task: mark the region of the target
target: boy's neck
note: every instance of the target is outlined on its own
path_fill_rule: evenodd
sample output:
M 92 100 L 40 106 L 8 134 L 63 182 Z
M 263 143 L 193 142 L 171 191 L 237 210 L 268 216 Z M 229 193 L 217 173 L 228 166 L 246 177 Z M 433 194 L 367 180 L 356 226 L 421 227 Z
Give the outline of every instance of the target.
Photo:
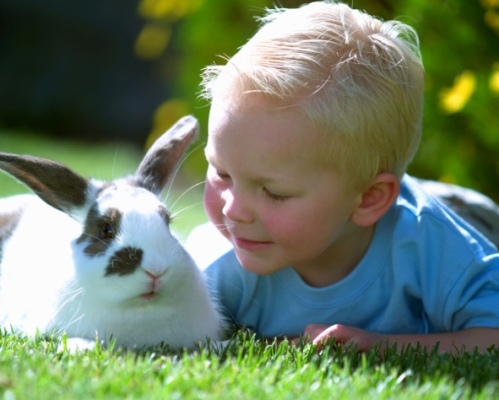
M 312 264 L 302 265 L 294 267 L 305 283 L 313 287 L 326 287 L 334 284 L 340 281 L 346 277 L 353 271 L 363 258 L 367 251 L 374 235 L 375 227 L 371 226 L 366 228 L 362 227 L 355 227 L 355 232 L 342 239 L 340 243 L 335 243 Z

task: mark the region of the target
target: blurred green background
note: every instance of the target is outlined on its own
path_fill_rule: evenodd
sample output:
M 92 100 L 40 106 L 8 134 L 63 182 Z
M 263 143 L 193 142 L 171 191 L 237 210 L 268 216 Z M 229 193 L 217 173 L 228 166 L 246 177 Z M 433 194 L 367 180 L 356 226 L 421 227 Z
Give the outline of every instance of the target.
M 202 137 L 187 157 L 169 198 L 170 204 L 187 192 L 177 204 L 180 230 L 186 231 L 196 222 L 204 220 L 201 203 L 201 186 L 188 190 L 193 185 L 202 182 L 206 165 L 202 150 L 206 134 L 208 105 L 198 98 L 201 69 L 210 64 L 223 62 L 221 55 L 233 55 L 257 29 L 255 18 L 277 3 L 284 7 L 294 7 L 306 2 L 295 0 L 88 0 L 84 2 L 68 2 L 64 0 L 0 0 L 0 150 L 36 154 L 63 161 L 83 174 L 108 179 L 134 170 L 145 148 L 180 116 L 191 113 L 200 119 Z M 419 32 L 426 73 L 426 95 L 423 144 L 409 172 L 421 177 L 451 182 L 477 189 L 499 201 L 499 0 L 352 0 L 353 6 L 386 19 L 398 19 L 414 27 Z M 4 176 L 0 176 L 0 196 L 23 190 Z

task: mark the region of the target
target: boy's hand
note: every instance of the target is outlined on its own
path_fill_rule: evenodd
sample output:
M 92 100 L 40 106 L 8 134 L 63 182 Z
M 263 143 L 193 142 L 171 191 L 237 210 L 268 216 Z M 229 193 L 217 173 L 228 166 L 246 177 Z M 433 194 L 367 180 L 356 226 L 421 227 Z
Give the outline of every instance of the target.
M 383 341 L 387 337 L 384 335 L 375 333 L 353 327 L 338 324 L 330 326 L 317 324 L 307 325 L 304 335 L 307 337 L 316 345 L 319 351 L 325 343 L 334 339 L 336 343 L 342 343 L 346 345 L 354 345 L 360 353 L 370 350 L 375 344 Z
M 459 354 L 464 350 L 468 351 L 477 350 L 481 352 L 486 352 L 492 345 L 499 349 L 499 328 L 487 328 L 483 327 L 471 328 L 459 331 L 453 332 L 426 334 L 407 334 L 393 335 L 375 333 L 354 327 L 336 324 L 331 326 L 315 324 L 311 324 L 306 327 L 304 334 L 305 339 L 309 338 L 317 347 L 319 351 L 327 341 L 334 339 L 336 343 L 341 343 L 356 346 L 359 352 L 364 352 L 369 350 L 379 343 L 380 349 L 398 342 L 399 349 L 406 345 L 414 345 L 418 344 L 428 348 L 431 348 L 438 344 L 439 351 L 448 352 Z

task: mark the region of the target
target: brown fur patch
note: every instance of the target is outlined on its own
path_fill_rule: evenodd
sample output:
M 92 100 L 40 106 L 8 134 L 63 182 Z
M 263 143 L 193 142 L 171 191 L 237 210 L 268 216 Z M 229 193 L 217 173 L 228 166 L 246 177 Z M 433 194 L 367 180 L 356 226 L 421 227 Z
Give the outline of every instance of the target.
M 8 212 L 4 213 L 0 213 L 0 239 L 6 239 L 10 237 L 16 228 L 17 225 L 21 219 L 22 213 L 21 209 L 17 211 Z
M 141 249 L 130 247 L 126 247 L 116 252 L 110 260 L 108 265 L 106 268 L 106 272 L 105 276 L 114 275 L 121 276 L 131 274 L 139 267 L 142 261 L 143 253 Z
M 3 256 L 3 247 L 4 243 L 13 233 L 20 221 L 25 207 L 20 205 L 18 209 L 14 210 L 5 211 L 0 214 L 0 263 Z
M 160 215 L 164 221 L 167 226 L 168 227 L 171 221 L 171 216 L 168 210 L 165 206 L 160 205 L 158 208 L 158 211 Z
M 119 234 L 122 216 L 121 212 L 118 209 L 110 208 L 102 216 L 98 211 L 96 206 L 94 205 L 90 210 L 87 216 L 83 233 L 77 240 L 78 244 L 85 242 L 87 243 L 84 253 L 90 256 L 94 257 L 104 253 L 113 241 L 115 236 Z

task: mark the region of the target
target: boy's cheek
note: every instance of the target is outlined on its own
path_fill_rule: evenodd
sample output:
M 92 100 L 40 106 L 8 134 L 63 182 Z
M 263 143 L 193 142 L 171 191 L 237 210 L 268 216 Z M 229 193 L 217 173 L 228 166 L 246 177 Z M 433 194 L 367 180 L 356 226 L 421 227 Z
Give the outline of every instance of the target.
M 217 191 L 213 186 L 209 179 L 205 183 L 204 200 L 204 205 L 205 211 L 210 221 L 216 224 L 220 223 L 222 218 L 223 201 L 221 197 Z
M 223 215 L 223 211 L 224 203 L 220 194 L 210 183 L 208 179 L 206 182 L 204 196 L 204 205 L 205 211 L 210 221 L 225 238 L 231 241 L 230 235 L 226 229 L 225 220 Z

